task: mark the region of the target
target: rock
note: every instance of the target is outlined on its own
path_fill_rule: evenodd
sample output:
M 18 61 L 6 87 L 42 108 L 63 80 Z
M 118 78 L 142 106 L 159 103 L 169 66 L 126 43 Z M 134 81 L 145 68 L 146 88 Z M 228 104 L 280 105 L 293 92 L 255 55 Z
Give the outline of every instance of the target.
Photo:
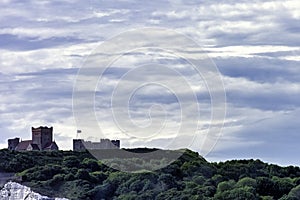
M 11 180 L 15 179 L 15 175 L 14 173 L 10 173 L 2 172 L 0 170 L 0 188 L 1 188 L 10 180 Z
M 44 196 L 41 195 L 32 191 L 29 187 L 24 186 L 18 183 L 13 182 L 9 181 L 11 182 L 6 183 L 2 189 L 0 191 L 0 199 L 3 200 L 67 200 L 69 199 L 61 198 L 51 198 Z

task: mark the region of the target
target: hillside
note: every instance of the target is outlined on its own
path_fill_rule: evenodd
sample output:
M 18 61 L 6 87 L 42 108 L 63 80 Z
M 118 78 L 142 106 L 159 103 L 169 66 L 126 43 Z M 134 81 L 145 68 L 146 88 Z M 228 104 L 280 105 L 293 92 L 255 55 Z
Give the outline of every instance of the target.
M 289 199 L 300 199 L 300 171 L 299 167 L 281 167 L 276 165 L 264 163 L 259 160 L 235 160 L 218 163 L 210 163 L 196 153 L 188 150 L 176 161 L 166 167 L 153 172 L 125 173 L 108 167 L 94 158 L 87 152 L 60 151 L 56 152 L 12 152 L 5 150 L 0 150 L 0 171 L 17 173 L 20 182 L 24 185 L 31 187 L 34 191 L 47 196 L 56 196 L 72 199 L 214 199 L 279 199 L 284 200 Z M 125 162 L 135 163 L 136 168 L 149 165 L 163 165 L 166 160 L 152 158 L 146 163 L 139 158 L 132 158 L 128 157 Z M 147 151 L 147 149 L 139 149 L 135 152 L 143 151 Z M 125 164 L 119 162 L 124 162 L 116 159 L 117 164 Z M 105 151 L 107 156 L 110 151 Z

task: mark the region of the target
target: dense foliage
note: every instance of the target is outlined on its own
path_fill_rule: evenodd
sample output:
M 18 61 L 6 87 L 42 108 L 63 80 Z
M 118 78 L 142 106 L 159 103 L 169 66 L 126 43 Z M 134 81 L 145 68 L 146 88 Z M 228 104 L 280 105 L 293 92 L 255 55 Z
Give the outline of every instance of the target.
M 0 150 L 0 171 L 11 172 L 15 172 L 20 178 L 22 184 L 29 186 L 34 190 L 45 195 L 64 197 L 71 199 L 210 199 L 214 200 L 239 199 L 278 199 L 285 200 L 300 199 L 300 171 L 299 167 L 282 167 L 275 165 L 263 163 L 259 160 L 236 160 L 218 163 L 210 163 L 196 153 L 188 150 L 176 161 L 170 165 L 154 172 L 127 173 L 118 171 L 108 167 L 94 158 L 87 152 L 57 151 L 59 152 L 13 152 L 6 150 Z M 129 161 L 138 165 L 145 165 L 151 163 L 162 164 L 163 160 L 149 160 L 149 163 L 145 163 L 137 158 L 125 158 Z

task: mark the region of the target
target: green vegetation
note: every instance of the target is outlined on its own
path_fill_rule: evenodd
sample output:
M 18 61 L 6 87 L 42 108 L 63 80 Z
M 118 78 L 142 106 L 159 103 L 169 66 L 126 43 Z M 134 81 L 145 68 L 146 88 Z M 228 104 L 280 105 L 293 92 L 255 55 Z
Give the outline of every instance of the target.
M 159 170 L 152 172 L 128 173 L 118 171 L 108 167 L 94 158 L 87 152 L 57 151 L 59 152 L 41 152 L 37 151 L 27 152 L 13 152 L 6 150 L 0 150 L 0 171 L 11 172 L 17 173 L 20 178 L 21 183 L 30 187 L 35 191 L 48 196 L 65 197 L 71 199 L 189 199 L 209 199 L 213 200 L 250 199 L 261 199 L 265 200 L 272 199 L 289 200 L 300 199 L 300 171 L 299 167 L 281 167 L 276 165 L 263 163 L 261 160 L 235 160 L 218 163 L 210 163 L 196 153 L 188 150 L 177 160 L 171 164 Z M 133 158 L 127 157 L 126 162 L 136 165 L 144 165 L 155 164 L 159 166 L 164 164 L 164 159 L 150 159 L 147 164 L 139 158 Z

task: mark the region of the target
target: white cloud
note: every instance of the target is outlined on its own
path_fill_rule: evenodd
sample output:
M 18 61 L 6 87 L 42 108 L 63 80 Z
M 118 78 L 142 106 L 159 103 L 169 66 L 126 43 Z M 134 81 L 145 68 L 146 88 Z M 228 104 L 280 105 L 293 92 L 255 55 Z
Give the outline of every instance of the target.
M 269 45 L 264 46 L 260 45 L 251 46 L 249 45 L 244 45 L 242 46 L 235 46 L 215 47 L 208 47 L 202 48 L 210 53 L 207 54 L 212 57 L 260 57 L 260 56 L 256 54 L 269 53 L 280 52 L 284 51 L 292 53 L 296 51 L 300 51 L 300 47 L 283 46 L 277 45 L 279 46 Z M 296 58 L 300 56 L 290 56 Z M 265 55 L 261 55 L 262 57 Z M 281 58 L 280 56 L 279 59 Z
M 268 150 L 261 148 L 262 144 L 269 146 L 267 139 L 259 136 L 251 137 L 250 130 L 264 129 L 262 135 L 271 133 L 275 127 L 283 131 L 290 126 L 299 131 L 295 121 L 298 117 L 300 87 L 299 64 L 299 13 L 300 3 L 295 0 L 284 1 L 228 2 L 184 2 L 180 1 L 140 2 L 119 1 L 115 3 L 91 1 L 87 2 L 74 1 L 63 1 L 59 6 L 53 1 L 34 1 L 26 2 L 2 1 L 0 17 L 1 24 L 0 35 L 0 85 L 1 97 L 0 101 L 1 119 L 0 128 L 5 132 L 0 139 L 0 147 L 4 145 L 8 136 L 30 137 L 30 126 L 53 125 L 57 134 L 57 142 L 62 148 L 69 149 L 76 130 L 75 122 L 72 116 L 72 89 L 78 69 L 83 65 L 88 55 L 103 41 L 123 31 L 146 26 L 167 27 L 183 33 L 200 44 L 207 53 L 217 64 L 223 76 L 228 102 L 228 117 L 225 122 L 223 137 L 213 153 L 220 159 L 224 157 L 233 157 L 236 152 L 247 151 L 244 147 L 250 148 L 258 147 L 265 152 L 251 154 L 260 157 L 269 157 Z M 100 124 L 107 136 L 112 138 L 117 137 L 123 139 L 125 144 L 129 146 L 142 145 L 163 146 L 179 126 L 177 107 L 164 92 L 148 89 L 141 94 L 145 99 L 140 99 L 133 112 L 137 124 L 147 123 L 148 112 L 152 105 L 158 102 L 165 109 L 157 109 L 152 114 L 154 124 L 153 130 L 158 127 L 166 111 L 170 124 L 164 133 L 146 141 L 125 135 L 115 126 L 110 111 L 109 93 L 118 82 L 119 78 L 132 66 L 152 62 L 171 66 L 182 73 L 190 84 L 190 88 L 197 93 L 201 106 L 201 116 L 197 118 L 197 114 L 190 104 L 190 98 L 185 98 L 182 103 L 188 111 L 184 115 L 187 127 L 191 127 L 197 119 L 202 122 L 199 132 L 205 138 L 210 121 L 209 95 L 203 81 L 189 68 L 187 64 L 169 52 L 160 51 L 152 52 L 146 50 L 140 54 L 130 53 L 124 55 L 104 77 L 99 100 L 103 103 L 97 113 Z M 175 76 L 158 71 L 153 77 L 141 76 L 151 72 L 145 71 L 145 74 L 139 74 L 122 83 L 129 85 L 122 93 L 125 97 L 129 87 L 143 80 L 164 80 L 171 85 L 175 85 L 179 95 L 189 96 L 185 86 Z M 185 49 L 179 49 L 179 52 L 191 59 L 200 54 L 184 44 Z M 129 38 L 128 41 L 119 41 L 130 46 L 135 42 L 137 38 Z M 291 144 L 283 144 L 281 149 L 283 153 L 288 145 L 295 145 L 294 141 L 287 141 Z M 197 150 L 204 144 L 200 142 L 194 144 L 193 148 Z M 170 41 L 175 38 L 165 34 L 164 41 Z M 275 144 L 283 137 L 279 136 L 271 141 Z M 217 120 L 211 126 L 219 126 L 221 121 Z M 216 135 L 210 135 L 207 139 L 214 140 Z M 291 130 L 286 133 L 295 138 Z M 177 40 L 178 47 L 183 45 Z

